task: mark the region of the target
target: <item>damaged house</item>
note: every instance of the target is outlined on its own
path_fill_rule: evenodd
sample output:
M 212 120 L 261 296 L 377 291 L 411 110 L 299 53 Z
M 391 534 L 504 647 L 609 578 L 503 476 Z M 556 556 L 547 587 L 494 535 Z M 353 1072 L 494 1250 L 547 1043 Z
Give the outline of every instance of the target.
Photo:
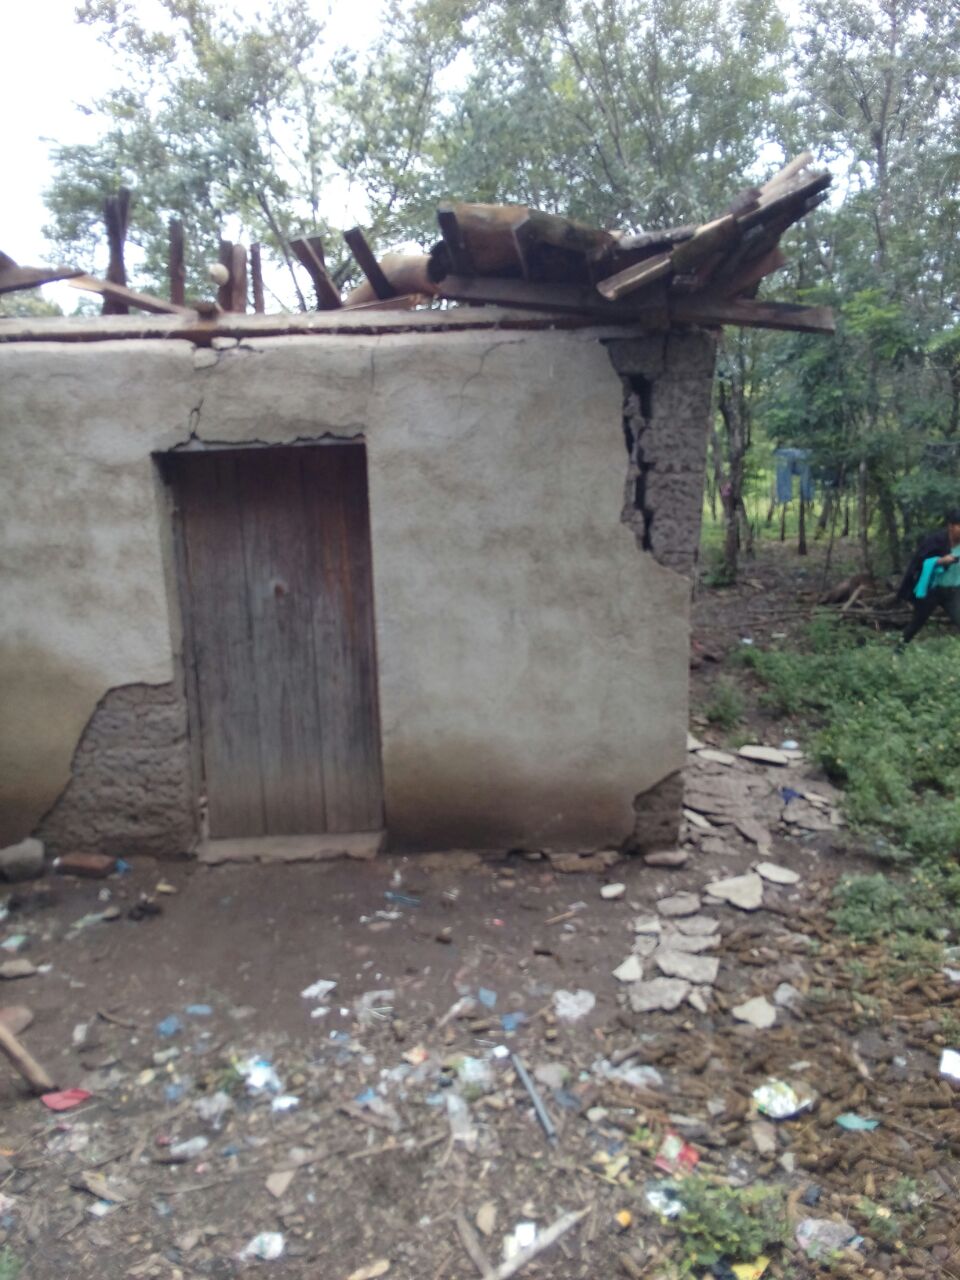
M 428 257 L 376 261 L 358 232 L 348 237 L 367 282 L 344 301 L 326 271 L 318 240 L 293 245 L 317 289 L 316 313 L 264 315 L 254 273 L 255 312 L 246 314 L 246 255 L 226 245 L 219 302 L 186 303 L 175 277 L 170 302 L 81 275 L 76 283 L 107 298 L 102 318 L 0 319 L 0 508 L 4 523 L 0 628 L 0 844 L 37 834 L 51 851 L 299 857 L 379 849 L 520 848 L 566 850 L 670 844 L 680 821 L 687 707 L 689 599 L 696 564 L 718 326 L 731 324 L 830 332 L 828 312 L 757 300 L 758 282 L 785 261 L 777 244 L 784 230 L 820 201 L 830 178 L 801 156 L 762 188 L 748 188 L 714 223 L 622 236 L 524 209 L 459 204 L 440 210 L 441 241 Z M 0 256 L 0 290 L 18 289 L 67 272 L 31 270 Z

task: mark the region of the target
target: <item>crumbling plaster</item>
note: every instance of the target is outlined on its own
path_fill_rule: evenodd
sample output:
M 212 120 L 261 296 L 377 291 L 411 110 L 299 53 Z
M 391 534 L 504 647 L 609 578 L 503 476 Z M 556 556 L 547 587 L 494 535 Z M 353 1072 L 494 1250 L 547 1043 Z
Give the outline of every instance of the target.
M 677 773 L 683 761 L 687 689 L 686 635 L 689 582 L 650 553 L 638 554 L 632 530 L 642 534 L 623 497 L 627 456 L 622 429 L 623 382 L 631 361 L 656 382 L 655 405 L 680 395 L 680 415 L 697 414 L 712 372 L 712 342 L 702 335 L 602 343 L 595 332 L 549 332 L 265 338 L 196 350 L 183 342 L 35 343 L 0 346 L 3 468 L 0 483 L 5 558 L 0 666 L 6 701 L 0 733 L 1 839 L 34 829 L 68 783 L 75 749 L 96 706 L 117 685 L 177 687 L 179 620 L 169 581 L 168 528 L 151 454 L 179 447 L 282 443 L 364 435 L 368 453 L 387 824 L 393 844 L 405 847 L 514 843 L 573 847 L 627 837 L 634 823 L 633 797 Z M 687 568 L 692 554 L 690 520 L 668 538 Z M 687 435 L 707 432 L 703 415 Z M 652 528 L 668 529 L 658 510 Z

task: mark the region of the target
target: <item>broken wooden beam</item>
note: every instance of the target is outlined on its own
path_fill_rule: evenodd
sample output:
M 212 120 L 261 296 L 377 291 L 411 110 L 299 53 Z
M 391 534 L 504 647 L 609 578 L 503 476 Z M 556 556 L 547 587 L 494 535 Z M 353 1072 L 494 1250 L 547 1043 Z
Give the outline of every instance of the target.
M 622 297 L 636 292 L 671 275 L 673 270 L 671 253 L 667 252 L 652 258 L 648 258 L 598 282 L 596 288 L 608 300 L 615 301 Z
M 230 301 L 229 310 L 236 313 L 245 313 L 247 309 L 247 252 L 245 246 L 241 244 L 233 244 L 231 248 L 231 258 L 229 267 L 230 275 L 228 283 Z
M 91 276 L 81 274 L 66 281 L 70 286 L 81 290 L 98 294 L 104 298 L 123 305 L 123 311 L 112 314 L 128 314 L 131 307 L 156 314 L 192 315 L 193 311 L 188 307 L 179 305 L 153 295 L 141 293 L 108 281 L 103 281 Z
M 263 283 L 261 257 L 261 247 L 258 241 L 250 245 L 250 269 L 254 312 L 262 315 L 265 311 L 264 288 Z
M 178 218 L 170 218 L 169 223 L 169 243 L 168 264 L 170 300 L 173 305 L 180 306 L 185 305 L 185 256 L 183 224 Z
M 315 290 L 318 310 L 336 309 L 342 306 L 341 294 L 326 270 L 322 238 L 318 236 L 293 238 L 289 243 L 291 249 L 310 276 Z
M 127 284 L 124 256 L 125 239 L 127 234 L 131 193 L 126 187 L 120 187 L 116 195 L 108 196 L 104 205 L 104 218 L 109 250 L 109 261 L 106 276 L 107 282 L 124 290 Z M 103 293 L 102 314 L 129 314 L 129 305 L 122 295 Z
M 728 324 L 748 327 L 820 334 L 834 334 L 836 325 L 832 308 L 737 298 L 732 299 L 691 297 L 673 301 L 671 305 L 671 316 L 677 321 L 709 327 Z
M 40 1064 L 32 1056 L 9 1029 L 0 1020 L 0 1050 L 27 1082 L 36 1095 L 54 1091 L 57 1086 Z
M 388 253 L 381 258 L 378 264 L 392 292 L 390 298 L 383 298 L 377 295 L 369 279 L 365 279 L 349 293 L 343 305 L 350 308 L 372 305 L 395 308 L 415 306 L 419 299 L 432 297 L 438 293 L 438 286 L 430 277 L 431 258 L 427 255 Z
M 80 269 L 57 267 L 34 268 L 20 266 L 6 254 L 0 251 L 0 294 L 33 288 L 45 284 L 69 279 L 83 274 Z
M 396 297 L 398 292 L 389 281 L 360 228 L 354 227 L 344 233 L 344 239 L 361 269 L 376 297 L 384 300 Z

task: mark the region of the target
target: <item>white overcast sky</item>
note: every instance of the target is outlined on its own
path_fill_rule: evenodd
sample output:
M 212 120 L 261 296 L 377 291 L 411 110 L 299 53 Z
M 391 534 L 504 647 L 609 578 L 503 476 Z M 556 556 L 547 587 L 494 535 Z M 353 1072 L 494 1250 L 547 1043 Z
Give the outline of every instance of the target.
M 24 265 L 39 265 L 48 249 L 41 227 L 49 219 L 41 197 L 51 178 L 50 144 L 92 141 L 97 135 L 97 121 L 78 110 L 118 82 L 112 52 L 99 41 L 94 30 L 75 22 L 76 0 L 6 0 L 2 3 L 4 30 L 4 64 L 0 82 L 0 117 L 4 122 L 3 153 L 7 186 L 0 204 L 0 249 Z M 311 8 L 326 23 L 326 40 L 333 48 L 346 44 L 362 48 L 377 35 L 383 0 L 311 0 Z M 43 291 L 69 307 L 77 299 L 72 290 L 60 285 Z M 251 15 L 259 6 L 255 0 L 235 0 L 229 8 Z M 139 0 L 137 7 L 146 18 L 157 15 L 155 0 Z

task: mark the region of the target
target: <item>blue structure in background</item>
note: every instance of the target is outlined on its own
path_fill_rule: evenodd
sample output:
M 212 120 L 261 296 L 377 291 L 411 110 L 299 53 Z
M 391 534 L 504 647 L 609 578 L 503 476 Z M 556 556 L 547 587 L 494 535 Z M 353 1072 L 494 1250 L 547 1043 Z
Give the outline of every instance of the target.
M 814 499 L 815 485 L 810 462 L 810 451 L 806 449 L 785 447 L 774 450 L 774 457 L 776 461 L 776 495 L 778 503 L 785 504 L 791 501 L 793 496 L 793 480 L 795 476 L 799 478 L 800 495 L 803 501 L 808 502 Z

